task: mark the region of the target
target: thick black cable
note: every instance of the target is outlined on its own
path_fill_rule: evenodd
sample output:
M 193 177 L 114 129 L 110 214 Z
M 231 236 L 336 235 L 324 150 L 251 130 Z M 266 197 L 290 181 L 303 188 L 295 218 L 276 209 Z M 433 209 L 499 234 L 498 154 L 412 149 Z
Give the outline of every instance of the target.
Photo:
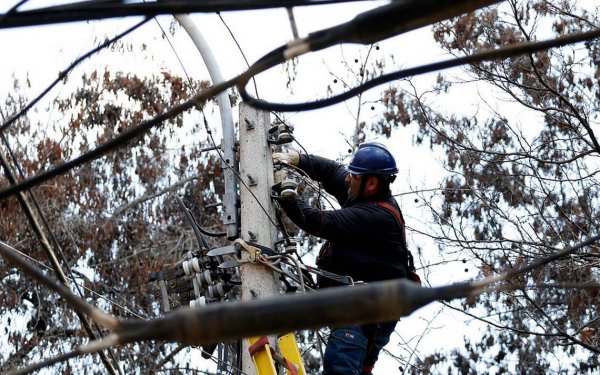
M 7 11 L 7 12 L 1 15 L 0 16 L 0 25 L 2 25 L 2 24 L 5 19 L 5 18 L 9 17 L 16 12 L 18 8 L 29 0 L 21 0 Z
M 8 127 L 10 126 L 25 114 L 47 94 L 52 89 L 61 81 L 66 78 L 71 71 L 84 60 L 106 47 L 137 29 L 150 20 L 150 18 L 146 18 L 128 29 L 112 38 L 107 40 L 85 54 L 77 59 L 64 70 L 60 72 L 57 78 L 44 90 L 34 99 L 18 112 L 9 118 L 5 123 L 0 126 L 0 133 Z
M 193 98 L 152 119 L 126 131 L 119 136 L 76 158 L 49 171 L 42 173 L 0 191 L 0 199 L 45 181 L 84 163 L 95 159 L 126 142 L 139 136 L 168 118 L 173 117 L 197 104 L 201 103 L 218 93 L 236 84 L 250 101 L 258 101 L 248 96 L 244 89 L 248 81 L 255 75 L 289 59 L 310 51 L 306 46 L 306 40 L 298 40 L 289 45 L 284 45 L 268 53 L 251 66 L 246 72 L 228 81 L 213 86 L 200 93 Z M 360 24 L 352 31 L 369 34 L 373 21 L 370 17 L 381 17 L 381 12 L 378 7 L 374 12 L 369 11 L 354 18 L 358 20 L 366 18 L 369 22 Z M 329 39 L 328 44 L 335 41 L 328 37 L 329 33 L 325 30 L 312 34 L 311 40 L 319 42 L 322 38 Z M 473 0 L 469 1 L 463 1 L 463 5 L 469 3 L 468 7 L 474 7 L 473 3 L 489 3 L 496 2 L 496 0 Z M 334 28 L 333 31 L 347 30 L 349 24 L 345 24 Z M 397 0 L 397 3 L 419 4 L 415 0 Z M 426 15 L 425 19 L 431 21 L 432 18 Z M 419 23 L 423 24 L 424 20 L 420 18 Z M 324 48 L 322 42 L 318 48 Z M 413 23 L 408 29 L 416 25 Z
M 195 226 L 195 228 L 197 228 L 199 232 L 206 236 L 216 238 L 221 237 L 225 237 L 227 234 L 227 232 L 211 232 L 205 229 L 197 223 L 194 218 Z
M 273 103 L 251 97 L 245 90 L 245 86 L 252 76 L 256 75 L 284 61 L 285 57 L 286 46 L 282 46 L 270 52 L 250 67 L 246 72 L 232 79 L 210 87 L 192 98 L 149 120 L 131 128 L 119 136 L 108 141 L 70 161 L 10 186 L 0 192 L 0 200 L 7 197 L 53 178 L 85 163 L 96 159 L 116 148 L 144 134 L 150 129 L 175 116 L 211 98 L 222 91 L 237 84 L 241 97 L 250 104 L 260 109 L 283 112 L 288 111 L 300 111 L 316 109 L 341 102 L 361 92 L 390 81 L 467 64 L 475 64 L 483 61 L 511 57 L 516 55 L 544 50 L 593 39 L 600 37 L 600 29 L 582 33 L 580 33 L 538 42 L 520 43 L 463 57 L 425 65 L 384 75 L 367 82 L 346 92 L 333 97 L 312 102 L 291 104 Z
M 95 0 L 34 9 L 20 12 L 0 14 L 0 17 L 4 17 L 4 21 L 0 28 L 7 28 L 42 25 L 69 22 L 95 20 L 109 18 L 135 16 L 143 16 L 152 17 L 163 14 L 204 13 L 210 13 L 222 11 L 236 11 L 301 6 L 313 6 L 360 1 L 364 2 L 369 0 L 211 0 L 204 1 L 190 0 L 167 0 L 159 2 L 151 2 L 145 3 L 117 1 L 102 2 Z
M 84 299 L 84 294 L 76 280 L 72 270 L 61 246 L 54 232 L 51 228 L 44 213 L 41 208 L 35 196 L 31 190 L 26 190 L 35 207 L 37 212 L 43 223 L 47 233 L 49 233 L 52 241 L 68 271 L 80 297 Z M 24 193 L 19 199 L 34 231 L 40 232 L 38 236 L 43 236 L 41 229 L 33 217 L 33 213 L 29 205 L 25 200 Z M 9 143 L 4 134 L 0 133 L 0 137 L 4 144 L 17 170 L 22 178 L 24 178 L 24 173 Z M 118 366 L 118 361 L 112 349 L 107 351 L 115 364 L 114 369 L 102 352 L 100 355 L 102 360 L 107 367 L 107 370 L 111 373 L 116 370 L 119 374 L 122 374 L 120 366 Z M 96 335 L 93 331 L 91 326 L 80 313 L 75 311 L 81 321 L 84 329 L 88 334 L 92 340 L 96 340 Z M 50 259 L 53 266 L 53 270 L 65 285 L 67 284 L 66 276 L 62 273 L 62 269 L 59 264 Z M 0 162 L 5 170 L 5 174 L 9 180 L 17 181 L 16 180 L 8 164 L 4 165 L 4 159 Z M 100 338 L 104 337 L 100 328 L 96 322 L 92 323 Z M 45 241 L 40 237 L 39 237 L 43 247 Z M 48 251 L 53 252 L 50 248 Z M 62 280 L 63 276 L 66 279 Z
M 99 158 L 116 148 L 133 140 L 141 136 L 154 127 L 171 118 L 176 116 L 213 96 L 223 90 L 233 85 L 230 80 L 221 85 L 214 86 L 204 91 L 199 95 L 185 102 L 174 107 L 162 114 L 129 129 L 118 136 L 79 156 L 69 161 L 59 165 L 45 172 L 40 173 L 0 191 L 0 199 L 2 199 L 24 190 L 28 189 L 67 172 L 72 169 L 81 165 Z
M 199 245 L 204 248 L 208 251 L 210 249 L 209 245 L 203 235 L 214 237 L 222 237 L 226 235 L 226 232 L 214 233 L 209 232 L 203 229 L 196 220 L 192 214 L 191 210 L 186 206 L 181 197 L 177 194 L 172 194 L 181 209 L 184 213 L 189 223 L 193 230 Z
M 339 103 L 367 90 L 391 81 L 441 70 L 468 64 L 476 64 L 485 61 L 513 57 L 518 55 L 540 51 L 595 39 L 600 37 L 600 29 L 589 31 L 537 42 L 526 42 L 514 44 L 492 50 L 483 51 L 470 55 L 419 66 L 386 74 L 368 81 L 343 93 L 331 97 L 310 102 L 298 103 L 275 103 L 251 97 L 245 89 L 247 81 L 238 86 L 238 90 L 243 100 L 254 107 L 263 110 L 282 112 L 297 112 L 317 109 Z
M 348 22 L 315 32 L 310 34 L 306 41 L 311 51 L 317 51 L 341 43 L 356 43 L 366 45 L 428 25 L 504 1 L 505 0 L 395 0 L 388 4 L 361 13 Z
M 151 129 L 191 108 L 201 105 L 221 92 L 242 82 L 246 82 L 254 76 L 286 60 L 283 55 L 286 46 L 281 46 L 262 57 L 245 72 L 229 80 L 210 86 L 184 102 L 177 105 L 151 119 L 130 128 L 116 137 L 69 161 L 17 183 L 11 185 L 0 191 L 0 200 L 7 197 L 42 183 L 81 165 L 99 158 L 109 152 L 143 135 Z

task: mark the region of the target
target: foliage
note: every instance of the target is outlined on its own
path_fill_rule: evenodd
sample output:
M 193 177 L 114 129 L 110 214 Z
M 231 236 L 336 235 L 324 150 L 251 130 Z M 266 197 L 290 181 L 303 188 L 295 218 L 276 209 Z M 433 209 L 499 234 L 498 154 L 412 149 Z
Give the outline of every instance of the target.
M 88 301 L 117 316 L 126 317 L 155 317 L 161 313 L 154 287 L 143 280 L 146 275 L 180 259 L 185 252 L 196 247 L 196 240 L 181 211 L 168 193 L 175 192 L 181 195 L 202 225 L 213 230 L 220 225 L 220 214 L 215 208 L 205 209 L 205 205 L 219 202 L 215 191 L 222 191 L 223 180 L 218 155 L 200 151 L 208 145 L 204 124 L 196 119 L 198 111 L 171 120 L 115 152 L 52 180 L 31 190 L 62 250 L 61 256 L 67 260 Z M 153 117 L 206 86 L 208 82 L 192 81 L 168 73 L 147 77 L 106 70 L 83 74 L 77 82 L 65 82 L 67 88 L 75 87 L 70 94 L 54 97 L 49 110 L 23 117 L 4 133 L 7 140 L 0 148 L 8 156 L 8 144 L 25 176 L 30 176 L 64 162 L 108 140 L 144 120 Z M 0 316 L 6 317 L 4 327 L 8 345 L 0 356 L 1 372 L 62 353 L 87 340 L 78 319 L 57 297 L 23 277 L 4 263 L 0 263 L 1 282 L 4 291 L 0 296 Z M 48 265 L 47 258 L 23 213 L 15 196 L 0 202 L 0 239 L 22 251 L 29 257 Z M 147 369 L 150 373 L 173 349 L 172 345 L 140 344 L 133 351 L 126 348 L 113 351 L 126 373 Z M 85 357 L 82 362 L 58 365 L 57 372 L 81 372 L 80 365 L 94 373 L 102 369 L 98 357 Z M 0 113 L 4 121 L 27 102 L 18 89 L 6 98 Z M 10 322 L 28 319 L 27 330 Z M 0 179 L 0 186 L 6 187 L 8 182 L 4 173 Z M 44 122 L 50 112 L 56 113 L 48 124 Z M 15 173 L 18 165 L 11 165 Z
M 432 150 L 443 154 L 447 175 L 440 185 L 441 194 L 421 194 L 438 230 L 434 237 L 444 255 L 460 249 L 463 254 L 472 256 L 480 266 L 480 274 L 483 278 L 527 263 L 596 234 L 599 217 L 600 190 L 597 176 L 600 147 L 597 137 L 600 90 L 600 65 L 598 40 L 581 44 L 497 61 L 483 62 L 466 69 L 467 78 L 450 80 L 440 74 L 436 87 L 425 92 L 396 85 L 387 90 L 383 98 L 386 110 L 382 119 L 373 126 L 376 131 L 387 136 L 400 126 L 417 126 L 415 143 L 428 143 Z M 501 372 L 545 372 L 548 368 L 573 372 L 597 372 L 600 365 L 597 355 L 599 351 L 597 289 L 582 287 L 597 279 L 598 246 L 593 247 L 513 281 L 520 287 L 516 291 L 491 294 L 464 303 L 458 308 L 487 324 L 486 332 L 475 339 L 465 338 L 465 349 L 444 355 L 438 354 L 423 359 L 418 372 L 435 373 L 445 368 L 465 374 L 491 369 Z M 598 28 L 598 7 L 583 9 L 574 1 L 555 2 L 541 1 L 532 2 L 511 0 L 497 8 L 490 8 L 435 25 L 433 32 L 437 42 L 450 53 L 459 56 L 518 42 L 541 39 Z M 449 113 L 435 102 L 472 82 L 479 84 L 479 98 L 472 98 L 477 105 L 473 114 Z M 541 284 L 557 285 L 546 289 Z

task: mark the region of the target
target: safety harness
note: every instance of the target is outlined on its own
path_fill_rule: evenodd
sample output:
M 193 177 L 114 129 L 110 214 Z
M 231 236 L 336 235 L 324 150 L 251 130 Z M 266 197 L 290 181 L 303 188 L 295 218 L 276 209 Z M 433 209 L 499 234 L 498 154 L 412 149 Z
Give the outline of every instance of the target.
M 416 271 L 414 263 L 414 259 L 412 253 L 408 249 L 406 241 L 405 222 L 401 213 L 398 209 L 391 204 L 383 201 L 374 202 L 375 205 L 383 208 L 390 212 L 396 220 L 401 232 L 401 239 L 403 246 L 406 251 L 406 261 L 405 265 L 407 269 L 408 273 L 407 278 L 412 281 L 420 285 L 421 285 L 421 280 Z

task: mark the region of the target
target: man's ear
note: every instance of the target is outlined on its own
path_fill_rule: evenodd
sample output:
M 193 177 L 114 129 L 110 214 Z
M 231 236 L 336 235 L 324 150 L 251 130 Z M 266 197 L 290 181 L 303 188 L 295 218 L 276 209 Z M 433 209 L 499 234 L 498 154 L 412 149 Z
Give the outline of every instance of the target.
M 370 194 L 376 193 L 379 190 L 380 186 L 380 182 L 378 178 L 373 176 L 370 176 L 367 181 L 365 187 L 365 191 Z

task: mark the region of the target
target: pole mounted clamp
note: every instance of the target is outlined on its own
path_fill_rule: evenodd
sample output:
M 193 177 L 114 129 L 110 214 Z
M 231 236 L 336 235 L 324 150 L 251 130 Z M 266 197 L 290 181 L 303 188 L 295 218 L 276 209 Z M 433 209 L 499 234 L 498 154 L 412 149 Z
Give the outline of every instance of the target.
M 265 256 L 271 256 L 275 254 L 274 250 L 268 247 L 252 243 L 249 243 L 240 238 L 239 238 L 234 241 L 234 245 L 239 251 L 235 256 L 238 263 L 259 263 L 265 259 Z
M 249 244 L 242 239 L 239 238 L 234 241 L 234 246 L 240 251 L 236 257 L 237 263 L 248 263 L 246 262 L 256 263 L 258 258 L 260 258 L 261 254 L 261 250 L 258 248 Z

